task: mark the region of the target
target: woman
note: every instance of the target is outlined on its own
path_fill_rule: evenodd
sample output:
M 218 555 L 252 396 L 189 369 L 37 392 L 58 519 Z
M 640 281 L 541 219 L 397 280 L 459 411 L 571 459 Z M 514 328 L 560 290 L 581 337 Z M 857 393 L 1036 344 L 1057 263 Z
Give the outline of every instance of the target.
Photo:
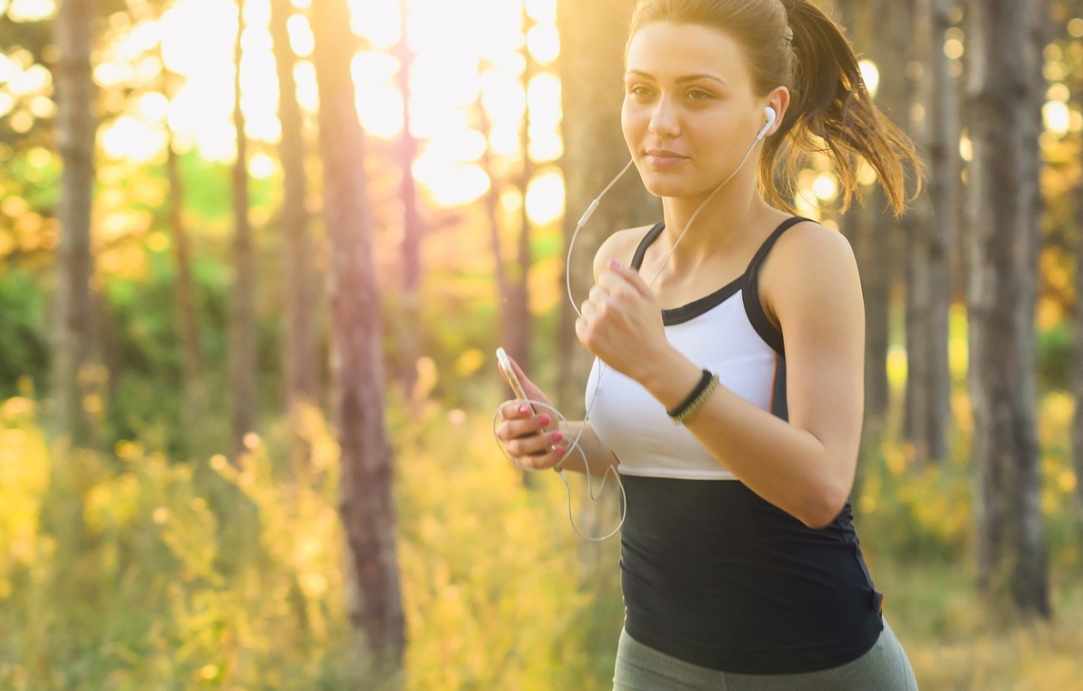
M 898 213 L 905 204 L 904 161 L 920 168 L 907 137 L 878 113 L 865 89 L 852 49 L 830 18 L 804 0 L 641 0 L 633 16 L 627 48 L 622 129 L 646 189 L 663 199 L 663 223 L 616 232 L 602 245 L 594 261 L 596 281 L 576 323 L 577 337 L 596 358 L 586 394 L 589 420 L 573 426 L 593 475 L 616 466 L 627 493 L 627 517 L 622 529 L 622 584 L 627 612 L 615 668 L 615 690 L 691 689 L 916 690 L 908 658 L 881 614 L 883 597 L 873 586 L 852 525 L 850 502 L 862 423 L 864 313 L 858 273 L 851 248 L 841 234 L 791 214 L 775 181 L 796 176 L 794 157 L 778 165 L 784 148 L 824 151 L 834 159 L 848 201 L 856 186 L 856 157 L 870 163 Z M 555 414 L 514 401 L 501 406 L 496 435 L 516 464 L 529 469 L 585 467 L 556 426 Z M 544 394 L 515 366 L 530 399 L 545 402 Z

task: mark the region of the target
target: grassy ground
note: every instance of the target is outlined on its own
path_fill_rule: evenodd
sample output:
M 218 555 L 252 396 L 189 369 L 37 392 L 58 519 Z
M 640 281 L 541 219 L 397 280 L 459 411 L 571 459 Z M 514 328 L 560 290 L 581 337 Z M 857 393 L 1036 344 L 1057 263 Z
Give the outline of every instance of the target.
M 1026 625 L 1011 625 L 991 618 L 976 591 L 970 566 L 964 562 L 906 560 L 886 555 L 871 560 L 878 586 L 887 592 L 885 613 L 909 655 L 922 691 L 1061 691 L 1083 688 L 1083 582 L 1066 581 L 1056 585 L 1053 599 L 1054 618 Z

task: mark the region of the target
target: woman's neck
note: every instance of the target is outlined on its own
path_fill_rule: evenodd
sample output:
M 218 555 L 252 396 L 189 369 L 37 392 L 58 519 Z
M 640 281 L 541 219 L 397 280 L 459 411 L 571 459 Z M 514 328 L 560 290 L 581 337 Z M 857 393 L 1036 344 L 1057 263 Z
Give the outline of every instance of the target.
M 748 240 L 750 231 L 754 232 L 758 222 L 774 210 L 760 197 L 753 178 L 750 184 L 739 184 L 745 180 L 734 179 L 730 184 L 720 190 L 704 204 L 710 193 L 695 197 L 663 199 L 665 227 L 663 238 L 666 253 L 673 252 L 666 263 L 666 268 L 683 272 L 701 265 L 714 255 L 738 248 Z

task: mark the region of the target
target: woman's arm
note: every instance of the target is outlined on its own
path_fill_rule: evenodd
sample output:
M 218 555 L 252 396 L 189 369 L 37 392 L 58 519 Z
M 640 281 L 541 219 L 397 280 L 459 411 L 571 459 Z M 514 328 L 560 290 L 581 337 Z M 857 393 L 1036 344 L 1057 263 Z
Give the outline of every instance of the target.
M 844 506 L 852 487 L 862 422 L 864 312 L 856 263 L 847 241 L 839 233 L 805 222 L 782 235 L 760 273 L 761 300 L 782 327 L 786 346 L 788 422 L 720 387 L 685 424 L 713 455 L 758 495 L 816 529 L 830 524 Z M 640 382 L 669 410 L 680 404 L 700 379 L 702 370 L 666 342 L 654 296 L 636 272 L 615 265 L 602 276 L 576 329 L 582 342 L 610 365 Z

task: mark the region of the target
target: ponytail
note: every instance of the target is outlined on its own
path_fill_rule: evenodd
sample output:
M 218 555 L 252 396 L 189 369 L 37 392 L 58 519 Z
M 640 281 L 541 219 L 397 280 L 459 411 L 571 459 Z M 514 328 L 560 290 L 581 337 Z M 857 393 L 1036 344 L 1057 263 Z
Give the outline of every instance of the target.
M 792 198 L 794 173 L 802 152 L 817 152 L 830 156 L 839 172 L 843 194 L 843 210 L 847 209 L 854 193 L 860 194 L 858 179 L 859 160 L 863 159 L 874 169 L 897 217 L 905 209 L 907 200 L 904 161 L 910 163 L 915 172 L 917 194 L 921 188 L 922 166 L 909 137 L 880 112 L 867 90 L 854 52 L 838 26 L 819 9 L 806 0 L 782 0 L 792 32 L 793 65 L 790 106 L 776 135 L 766 141 L 760 169 L 761 180 L 771 201 L 787 205 L 774 184 L 777 160 L 784 146 L 789 149 L 784 167 L 788 186 L 785 192 Z
M 839 172 L 845 210 L 856 192 L 859 196 L 858 169 L 862 159 L 876 172 L 896 215 L 902 214 L 907 202 L 905 163 L 909 163 L 915 172 L 915 195 L 921 190 L 922 166 L 909 137 L 878 110 L 867 90 L 855 54 L 840 28 L 809 0 L 640 0 L 632 17 L 629 39 L 645 24 L 664 21 L 709 26 L 723 31 L 742 44 L 757 92 L 764 95 L 777 86 L 785 86 L 791 91 L 791 102 L 776 133 L 765 140 L 759 175 L 762 191 L 770 203 L 794 211 L 786 199 L 794 196 L 793 187 L 802 154 L 821 153 L 830 157 Z

